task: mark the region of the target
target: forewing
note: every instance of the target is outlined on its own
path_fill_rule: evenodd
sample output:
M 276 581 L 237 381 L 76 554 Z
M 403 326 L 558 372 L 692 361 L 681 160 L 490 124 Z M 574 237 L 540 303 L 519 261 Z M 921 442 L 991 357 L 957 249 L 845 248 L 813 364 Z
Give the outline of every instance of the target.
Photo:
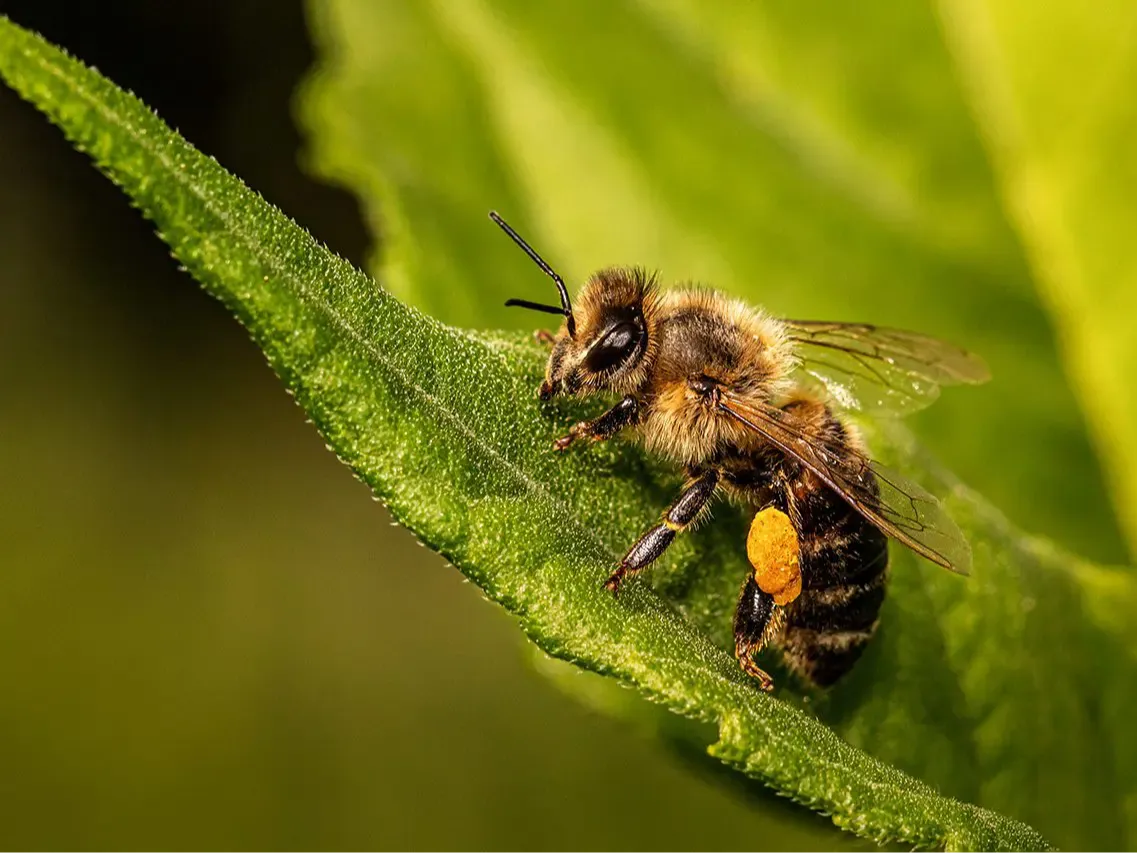
M 805 431 L 799 421 L 791 415 L 772 406 L 753 405 L 724 394 L 718 407 L 738 422 L 760 434 L 789 456 L 797 460 L 831 488 L 867 520 L 885 533 L 936 564 L 960 574 L 968 574 L 971 562 L 970 548 L 962 532 L 935 497 L 897 472 L 844 445 L 836 445 Z
M 942 340 L 912 332 L 867 324 L 806 321 L 784 321 L 797 350 L 802 370 L 824 386 L 835 403 L 846 409 L 878 413 L 905 414 L 926 407 L 938 397 L 940 386 L 983 383 L 990 378 L 989 369 L 978 356 Z

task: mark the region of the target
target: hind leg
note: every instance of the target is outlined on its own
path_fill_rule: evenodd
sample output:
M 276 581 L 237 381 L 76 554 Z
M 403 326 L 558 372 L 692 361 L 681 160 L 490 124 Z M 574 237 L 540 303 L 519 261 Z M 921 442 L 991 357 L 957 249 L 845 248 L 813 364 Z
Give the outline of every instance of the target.
M 760 682 L 760 688 L 767 692 L 773 690 L 773 679 L 754 662 L 753 655 L 761 651 L 779 630 L 783 621 L 783 612 L 775 605 L 773 596 L 762 591 L 751 573 L 742 589 L 734 618 L 735 654 L 743 670 Z

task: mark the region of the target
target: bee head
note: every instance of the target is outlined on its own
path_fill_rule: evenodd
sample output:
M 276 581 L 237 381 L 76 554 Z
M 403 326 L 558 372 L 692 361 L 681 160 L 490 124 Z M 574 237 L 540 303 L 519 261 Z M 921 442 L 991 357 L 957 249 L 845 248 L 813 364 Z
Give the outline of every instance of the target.
M 600 271 L 588 280 L 578 297 L 578 307 L 575 314 L 562 278 L 494 211 L 489 215 L 557 285 L 560 307 L 512 298 L 505 304 L 563 316 L 564 320 L 556 337 L 539 394 L 544 401 L 559 394 L 574 395 L 603 390 L 627 394 L 643 382 L 649 357 L 649 317 L 654 297 L 654 279 L 641 269 L 612 268 Z
M 574 395 L 602 391 L 630 393 L 642 384 L 650 357 L 649 346 L 650 336 L 649 323 L 654 294 L 652 279 L 641 269 L 612 268 L 600 271 L 589 279 L 580 292 L 572 332 L 567 321 L 557 334 L 539 393 L 543 400 L 559 394 Z

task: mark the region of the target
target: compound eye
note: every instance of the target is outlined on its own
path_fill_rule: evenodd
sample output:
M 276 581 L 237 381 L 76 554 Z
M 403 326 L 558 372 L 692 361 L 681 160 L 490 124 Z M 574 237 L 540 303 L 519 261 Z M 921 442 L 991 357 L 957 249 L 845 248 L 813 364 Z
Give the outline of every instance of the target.
M 639 345 L 642 332 L 638 324 L 631 322 L 622 322 L 613 327 L 598 343 L 591 348 L 585 362 L 586 367 L 590 372 L 599 373 L 612 369 L 630 357 Z

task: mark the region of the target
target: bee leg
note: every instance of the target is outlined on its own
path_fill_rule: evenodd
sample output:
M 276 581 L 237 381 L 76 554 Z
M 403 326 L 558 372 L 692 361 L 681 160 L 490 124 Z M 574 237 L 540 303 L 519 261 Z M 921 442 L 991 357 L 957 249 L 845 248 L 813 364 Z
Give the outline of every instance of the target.
M 757 679 L 762 690 L 768 692 L 773 689 L 773 679 L 754 662 L 753 656 L 763 648 L 777 628 L 779 620 L 775 618 L 775 604 L 772 596 L 762 591 L 751 573 L 742 589 L 734 620 L 735 653 L 742 669 L 749 675 Z
M 538 329 L 533 334 L 533 338 L 537 343 L 550 346 L 555 343 L 555 335 L 550 331 L 543 329 Z
M 719 481 L 720 476 L 718 470 L 710 469 L 701 474 L 691 482 L 665 512 L 662 522 L 648 531 L 629 549 L 616 570 L 605 583 L 605 587 L 614 594 L 618 593 L 620 585 L 626 575 L 644 569 L 662 555 L 671 544 L 677 533 L 690 525 L 712 497 Z
M 554 450 L 563 452 L 578 438 L 589 437 L 596 441 L 608 439 L 621 429 L 636 422 L 639 415 L 639 404 L 637 399 L 628 395 L 610 409 L 591 421 L 582 421 L 572 426 L 568 434 L 554 441 Z

